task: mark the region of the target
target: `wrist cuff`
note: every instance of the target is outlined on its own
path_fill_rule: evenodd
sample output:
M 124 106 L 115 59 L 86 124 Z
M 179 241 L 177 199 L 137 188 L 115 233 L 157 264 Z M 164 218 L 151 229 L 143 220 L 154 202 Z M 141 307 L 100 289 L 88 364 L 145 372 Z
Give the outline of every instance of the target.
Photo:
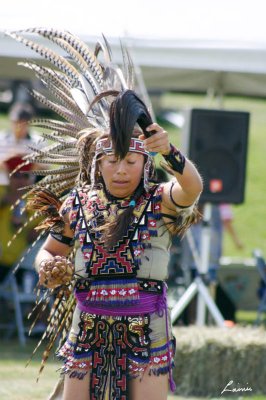
M 177 149 L 171 144 L 170 145 L 171 149 L 169 154 L 167 155 L 163 155 L 164 158 L 168 165 L 172 170 L 177 172 L 181 174 L 182 176 L 185 165 L 185 162 L 186 160 L 184 155 Z

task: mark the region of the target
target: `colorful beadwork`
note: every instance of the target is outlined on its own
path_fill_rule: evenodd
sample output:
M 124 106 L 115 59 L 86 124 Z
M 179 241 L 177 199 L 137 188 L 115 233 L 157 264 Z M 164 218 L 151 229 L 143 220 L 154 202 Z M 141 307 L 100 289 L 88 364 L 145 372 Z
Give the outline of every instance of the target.
M 173 363 L 174 346 L 166 328 L 165 338 L 156 339 L 151 343 L 150 315 L 156 314 L 159 319 L 163 317 L 167 326 L 165 295 L 163 288 L 165 284 L 161 281 L 137 277 L 137 272 L 141 265 L 141 259 L 146 248 L 151 247 L 151 238 L 158 236 L 157 222 L 161 217 L 161 200 L 162 188 L 155 185 L 148 193 L 144 192 L 134 207 L 134 220 L 130 225 L 124 238 L 115 246 L 107 251 L 101 240 L 101 234 L 95 229 L 100 220 L 105 220 L 129 207 L 130 199 L 108 202 L 103 189 L 92 192 L 83 189 L 72 193 L 71 197 L 72 207 L 67 201 L 65 213 L 69 213 L 72 228 L 75 232 L 75 237 L 79 242 L 84 259 L 87 276 L 77 281 L 76 290 L 77 307 L 80 311 L 79 331 L 75 339 L 70 337 L 58 354 L 65 360 L 64 372 L 70 376 L 81 379 L 90 371 L 90 399 L 117 398 L 126 400 L 128 396 L 128 389 L 127 378 L 132 377 L 142 376 L 147 366 L 154 375 L 170 373 Z M 152 300 L 151 296 L 155 296 L 154 307 L 150 314 L 149 306 L 145 310 L 144 297 L 149 305 Z M 121 312 L 116 311 L 117 306 Z M 146 297 L 141 296 L 146 293 Z
M 75 231 L 75 236 L 79 241 L 85 263 L 87 273 L 89 278 L 93 280 L 92 286 L 88 294 L 86 301 L 97 302 L 108 302 L 112 305 L 123 305 L 133 303 L 139 299 L 138 286 L 136 278 L 137 272 L 141 264 L 141 258 L 145 248 L 150 247 L 150 240 L 151 236 L 157 236 L 157 221 L 161 211 L 160 204 L 162 189 L 154 184 L 149 193 L 144 193 L 137 202 L 134 211 L 134 220 L 129 227 L 126 236 L 112 249 L 107 250 L 101 240 L 101 236 L 97 229 L 97 225 L 101 219 L 105 219 L 122 211 L 129 206 L 131 200 L 118 200 L 110 204 L 107 200 L 103 190 L 90 191 L 80 190 L 72 193 L 71 199 L 72 203 L 72 209 L 70 210 L 69 201 L 66 206 L 71 218 L 71 226 Z
M 109 318 L 109 319 L 102 317 L 81 312 L 80 333 L 78 334 L 75 354 L 81 356 L 87 353 L 91 352 L 92 356 L 92 360 L 90 386 L 90 393 L 91 399 L 101 399 L 107 386 L 107 381 L 111 382 L 111 394 L 110 398 L 119 399 L 127 399 L 127 391 L 126 378 L 128 367 L 128 353 L 134 359 L 147 361 L 150 355 L 149 322 L 149 316 L 137 317 Z

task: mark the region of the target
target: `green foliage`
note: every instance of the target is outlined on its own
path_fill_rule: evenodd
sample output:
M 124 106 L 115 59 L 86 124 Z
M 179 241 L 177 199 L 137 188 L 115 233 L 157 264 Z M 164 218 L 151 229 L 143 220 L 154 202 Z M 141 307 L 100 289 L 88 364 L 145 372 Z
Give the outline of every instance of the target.
M 0 374 L 1 378 L 0 393 L 0 399 L 25 400 L 39 400 L 47 398 L 59 377 L 59 373 L 55 371 L 59 369 L 59 364 L 53 361 L 49 360 L 40 378 L 39 382 L 36 382 L 40 365 L 41 356 L 41 352 L 38 352 L 34 359 L 26 369 L 25 366 L 33 350 L 37 343 L 34 339 L 29 339 L 25 348 L 19 346 L 18 342 L 1 340 L 0 347 Z

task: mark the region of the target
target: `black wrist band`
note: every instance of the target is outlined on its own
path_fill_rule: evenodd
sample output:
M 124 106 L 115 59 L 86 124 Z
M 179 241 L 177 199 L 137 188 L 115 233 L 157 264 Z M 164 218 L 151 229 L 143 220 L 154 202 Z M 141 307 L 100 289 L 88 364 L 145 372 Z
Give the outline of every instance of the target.
M 53 238 L 61 243 L 65 244 L 69 246 L 72 246 L 74 243 L 74 239 L 63 235 L 59 233 L 52 231 L 50 231 L 50 234 Z
M 168 165 L 172 170 L 177 172 L 181 174 L 182 176 L 185 165 L 185 162 L 186 160 L 184 155 L 171 144 L 170 145 L 171 149 L 169 154 L 167 155 L 163 155 L 163 156 L 166 161 Z

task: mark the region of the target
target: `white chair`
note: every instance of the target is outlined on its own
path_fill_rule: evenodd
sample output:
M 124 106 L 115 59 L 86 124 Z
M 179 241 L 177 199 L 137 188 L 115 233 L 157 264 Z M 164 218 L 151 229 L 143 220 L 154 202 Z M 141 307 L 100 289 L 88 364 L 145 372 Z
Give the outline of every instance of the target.
M 11 321 L 7 323 L 0 323 L 0 330 L 7 330 L 7 337 L 10 336 L 15 329 L 17 332 L 20 344 L 24 346 L 26 342 L 26 332 L 28 328 L 25 326 L 24 322 L 28 315 L 29 307 L 25 313 L 25 308 L 27 304 L 33 306 L 36 300 L 36 295 L 34 291 L 34 288 L 37 281 L 37 275 L 34 269 L 34 261 L 37 253 L 44 239 L 39 241 L 30 252 L 25 251 L 24 257 L 20 267 L 24 272 L 22 279 L 22 285 L 18 285 L 16 276 L 10 269 L 10 271 L 2 283 L 0 283 L 0 300 L 4 300 L 10 311 L 15 313 L 15 318 L 13 318 L 12 313 L 10 313 Z M 6 312 L 2 309 L 2 313 Z
M 7 310 L 3 309 L 2 313 L 6 313 L 10 311 L 10 322 L 0 324 L 0 329 L 8 332 L 7 336 L 10 336 L 15 329 L 17 332 L 20 344 L 24 346 L 26 342 L 26 337 L 25 335 L 26 329 L 24 325 L 24 318 L 26 317 L 23 312 L 23 304 L 30 303 L 35 303 L 36 296 L 33 290 L 29 293 L 24 292 L 23 288 L 19 288 L 16 277 L 11 270 L 7 276 L 4 280 L 0 285 L 0 300 L 5 300 L 1 303 L 8 308 Z M 14 310 L 15 318 L 11 315 Z

